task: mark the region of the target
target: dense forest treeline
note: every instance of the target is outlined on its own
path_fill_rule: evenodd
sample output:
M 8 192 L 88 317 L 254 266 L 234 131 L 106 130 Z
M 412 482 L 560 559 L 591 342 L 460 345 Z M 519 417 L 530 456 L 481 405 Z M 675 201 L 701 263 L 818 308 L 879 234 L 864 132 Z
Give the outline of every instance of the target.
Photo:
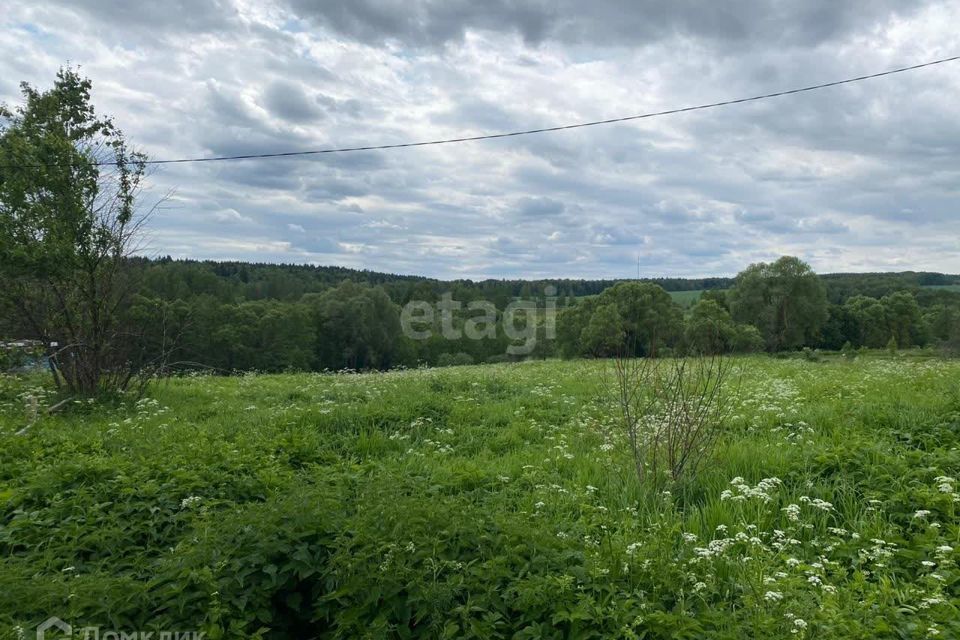
M 308 293 L 318 293 L 345 281 L 381 286 L 394 302 L 401 305 L 413 300 L 436 301 L 444 293 L 453 293 L 455 298 L 463 300 L 485 299 L 505 304 L 515 297 L 529 297 L 548 286 L 554 286 L 561 297 L 581 297 L 599 294 L 619 280 L 551 279 L 529 280 L 489 279 L 476 281 L 467 279 L 443 280 L 411 275 L 402 275 L 332 266 L 323 266 L 214 261 L 178 260 L 166 257 L 155 260 L 136 259 L 144 274 L 144 287 L 152 295 L 168 300 L 183 299 L 206 294 L 223 301 L 265 300 L 293 301 Z M 687 291 L 724 289 L 733 285 L 733 277 L 709 277 L 705 278 L 643 278 L 642 281 L 656 284 L 668 291 Z M 947 284 L 960 279 L 942 274 L 916 274 L 939 277 Z
M 805 347 L 837 350 L 860 347 L 950 345 L 960 339 L 960 291 L 954 290 L 960 276 L 919 272 L 816 275 L 801 261 L 789 257 L 768 265 L 752 265 L 734 278 L 654 278 L 635 280 L 442 280 L 333 267 L 136 258 L 130 263 L 139 286 L 128 311 L 140 337 L 142 359 L 149 362 L 161 357 L 183 368 L 208 367 L 221 372 L 249 371 L 377 369 L 424 364 L 439 365 L 493 362 L 533 357 L 604 357 L 628 349 L 641 356 L 695 351 L 703 353 L 794 350 Z M 414 301 L 436 310 L 416 339 L 403 327 L 404 307 Z M 682 309 L 667 291 L 704 291 L 694 305 Z M 29 328 L 6 322 L 0 329 L 9 338 L 30 338 Z M 521 299 L 533 307 L 517 314 L 510 309 Z M 442 304 L 452 304 L 445 321 Z
M 141 286 L 132 308 L 143 331 L 145 352 L 160 353 L 164 344 L 177 344 L 172 360 L 222 370 L 332 370 L 501 361 L 523 357 L 608 356 L 628 346 L 639 355 L 685 351 L 720 352 L 778 351 L 802 348 L 887 347 L 892 339 L 901 347 L 948 344 L 960 323 L 960 292 L 951 290 L 960 277 L 936 273 L 814 274 L 800 261 L 785 258 L 771 265 L 753 265 L 735 278 L 656 278 L 620 282 L 607 280 L 441 280 L 342 268 L 161 259 L 137 261 Z M 414 300 L 437 306 L 444 299 L 456 301 L 445 336 L 439 311 L 426 338 L 413 339 L 402 330 L 403 307 Z M 697 303 L 684 310 L 665 292 L 705 290 Z M 531 300 L 537 311 L 509 316 L 512 301 Z M 486 312 L 487 316 L 480 338 L 463 330 Z M 535 340 L 508 335 L 507 326 L 526 327 Z M 550 333 L 545 312 L 550 304 L 557 312 L 556 331 Z M 494 311 L 466 308 L 487 300 Z
M 504 304 L 514 297 L 528 297 L 547 286 L 555 286 L 560 297 L 581 297 L 599 294 L 622 280 L 600 279 L 542 279 L 536 280 L 504 279 L 468 280 L 441 280 L 412 275 L 403 275 L 333 266 L 256 263 L 229 261 L 176 260 L 167 257 L 154 260 L 136 259 L 144 273 L 144 287 L 151 295 L 167 300 L 184 299 L 205 294 L 230 302 L 267 299 L 293 301 L 308 293 L 318 293 L 346 281 L 381 286 L 394 302 L 401 305 L 415 299 L 434 301 L 448 291 L 461 300 L 486 299 Z M 909 271 L 896 273 L 837 273 L 820 275 L 826 285 L 829 302 L 837 304 L 857 294 L 879 297 L 898 290 L 918 290 L 924 287 L 960 285 L 960 275 Z M 680 278 L 676 277 L 642 277 L 639 281 L 655 284 L 667 291 L 725 290 L 734 285 L 735 277 Z

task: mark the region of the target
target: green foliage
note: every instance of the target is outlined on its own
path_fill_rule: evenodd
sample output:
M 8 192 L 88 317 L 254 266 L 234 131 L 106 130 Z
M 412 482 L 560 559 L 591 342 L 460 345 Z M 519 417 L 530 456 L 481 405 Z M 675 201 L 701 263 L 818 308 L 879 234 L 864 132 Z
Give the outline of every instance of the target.
M 727 310 L 714 300 L 704 299 L 693 306 L 687 319 L 685 327 L 685 336 L 687 347 L 694 352 L 708 355 L 731 352 L 736 339 L 737 328 Z
M 736 324 L 732 345 L 732 351 L 736 353 L 753 353 L 762 351 L 764 348 L 764 342 L 763 337 L 757 328 L 749 324 Z
M 455 638 L 694 638 L 955 637 L 960 635 L 957 555 L 960 446 L 959 362 L 874 355 L 854 362 L 736 357 L 728 428 L 702 472 L 663 495 L 633 481 L 631 454 L 601 389 L 609 363 L 599 361 L 541 362 L 363 374 L 175 378 L 139 402 L 80 403 L 64 415 L 41 415 L 27 435 L 16 436 L 32 398 L 47 402 L 50 382 L 41 376 L 0 376 L 0 635 L 12 637 L 54 614 L 74 624 L 129 631 L 203 630 L 211 638 L 366 637 Z
M 889 340 L 886 345 L 886 349 L 889 354 L 894 355 L 898 352 L 898 344 L 897 340 L 895 336 L 891 336 Z
M 596 357 L 607 357 L 612 356 L 624 349 L 626 333 L 623 326 L 623 320 L 615 303 L 598 304 L 596 309 L 590 316 L 579 337 L 579 350 Z
M 140 221 L 134 202 L 144 173 L 144 155 L 129 150 L 124 137 L 109 118 L 97 116 L 90 100 L 91 83 L 70 68 L 60 69 L 53 87 L 44 92 L 22 83 L 23 104 L 15 109 L 0 105 L 0 215 L 0 310 L 4 318 L 0 328 L 20 338 L 30 338 L 59 345 L 50 355 L 60 383 L 70 392 L 88 395 L 125 388 L 137 364 L 137 344 L 123 318 L 132 289 L 126 259 L 133 250 Z
M 469 354 L 461 352 L 456 353 L 441 353 L 437 362 L 437 366 L 445 367 L 446 366 L 458 366 L 469 365 L 474 363 L 473 357 Z
M 564 355 L 609 356 L 617 353 L 656 356 L 659 348 L 675 345 L 682 332 L 682 313 L 666 291 L 654 284 L 635 282 L 621 282 L 611 287 L 598 296 L 584 300 L 575 306 L 562 312 L 558 320 L 558 344 Z
M 755 263 L 737 275 L 735 286 L 728 293 L 733 318 L 737 321 L 752 324 L 761 332 L 769 350 L 775 351 L 794 349 L 804 345 L 813 343 L 827 317 L 827 303 L 824 285 L 807 264 L 794 257 L 785 256 L 772 263 Z
M 343 369 L 387 368 L 396 363 L 401 335 L 399 311 L 382 289 L 361 286 L 348 281 L 335 288 L 316 296 L 306 296 L 305 301 L 312 308 L 316 318 L 317 329 L 318 361 L 324 368 Z
M 495 303 L 499 322 L 506 305 L 525 292 L 543 301 L 544 289 L 548 284 L 557 288 L 556 305 L 561 310 L 556 341 L 547 340 L 541 325 L 532 358 L 615 353 L 616 330 L 609 321 L 610 337 L 594 330 L 586 349 L 579 340 L 600 300 L 598 295 L 576 298 L 585 293 L 603 293 L 617 283 L 608 281 L 443 281 L 332 267 L 184 261 L 166 258 L 154 261 L 138 259 L 130 261 L 138 268 L 139 294 L 133 306 L 137 321 L 138 343 L 144 346 L 144 355 L 155 357 L 163 351 L 161 336 L 178 336 L 181 345 L 172 360 L 206 365 L 222 371 L 242 370 L 337 369 L 353 366 L 370 355 L 368 367 L 437 363 L 441 354 L 467 353 L 477 362 L 512 359 L 504 354 L 510 342 L 502 332 L 481 340 L 447 339 L 438 334 L 426 341 L 410 340 L 394 335 L 392 314 L 381 303 L 373 305 L 373 318 L 382 313 L 386 323 L 378 341 L 373 330 L 352 327 L 333 307 L 353 312 L 349 297 L 358 296 L 356 308 L 363 309 L 370 290 L 382 291 L 397 306 L 414 299 L 435 302 L 446 292 L 464 303 L 483 299 Z M 960 316 L 960 295 L 944 287 L 912 287 L 909 291 L 920 308 L 920 315 L 905 313 L 911 344 L 945 344 Z M 848 340 L 856 346 L 863 344 L 860 333 L 870 323 L 855 317 L 853 305 L 830 304 L 826 322 L 806 346 L 837 350 Z M 688 280 L 658 279 L 675 301 L 709 300 L 728 310 L 727 279 Z M 281 354 L 268 353 L 262 345 L 270 340 L 263 330 L 254 330 L 265 313 L 291 316 L 296 327 L 302 306 L 307 305 L 313 326 L 299 336 L 285 336 Z M 903 274 L 823 276 L 824 283 L 846 294 L 859 291 L 848 283 L 861 284 L 863 292 L 891 293 L 905 281 Z M 681 352 L 689 346 L 688 329 L 677 314 L 677 306 L 659 309 L 671 323 L 666 341 L 658 340 L 657 348 Z M 752 325 L 736 322 L 734 335 L 725 348 L 737 352 L 752 352 L 764 348 L 763 338 Z M 326 330 L 320 329 L 315 311 L 317 298 L 343 286 L 345 280 L 356 285 L 329 297 L 331 320 Z M 879 339 L 868 339 L 874 348 L 882 348 L 894 329 L 888 325 L 888 313 L 883 311 Z M 913 274 L 908 282 L 939 282 L 938 274 Z M 0 313 L 0 335 L 21 336 L 21 331 L 4 327 L 5 314 Z M 471 312 L 454 313 L 454 326 L 462 329 Z M 618 303 L 612 292 L 602 303 Z M 380 344 L 368 353 L 367 340 Z M 639 344 L 634 351 L 643 354 L 645 345 Z M 334 343 L 341 338 L 355 345 Z M 702 335 L 702 326 L 691 333 Z M 690 309 L 688 319 L 697 320 Z
M 842 346 L 841 353 L 844 358 L 848 360 L 854 360 L 857 355 L 856 351 L 850 341 L 846 341 Z

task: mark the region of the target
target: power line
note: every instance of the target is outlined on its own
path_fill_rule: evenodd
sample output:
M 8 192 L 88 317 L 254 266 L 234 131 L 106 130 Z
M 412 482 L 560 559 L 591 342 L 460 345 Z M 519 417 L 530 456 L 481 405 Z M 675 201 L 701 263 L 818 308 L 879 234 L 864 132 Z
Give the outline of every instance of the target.
M 277 158 L 394 149 L 439 145 L 514 137 L 619 123 L 714 108 L 763 100 L 806 92 L 888 76 L 955 61 L 960 60 L 959 55 L 876 73 L 782 91 L 717 102 L 628 116 L 557 126 L 498 133 L 423 141 L 378 145 L 333 148 L 313 150 L 208 157 L 149 160 L 145 164 L 156 165 L 229 161 L 237 160 Z M 99 161 L 94 166 L 110 166 L 118 164 L 113 161 Z M 22 165 L 23 168 L 37 168 L 50 165 Z

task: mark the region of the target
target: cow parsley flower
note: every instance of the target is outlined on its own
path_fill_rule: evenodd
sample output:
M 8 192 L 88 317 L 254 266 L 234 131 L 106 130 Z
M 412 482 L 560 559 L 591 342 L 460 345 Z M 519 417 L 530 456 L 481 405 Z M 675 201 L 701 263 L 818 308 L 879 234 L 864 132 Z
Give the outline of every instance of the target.
M 190 496 L 181 500 L 181 509 L 187 509 L 198 503 L 202 501 L 202 498 L 198 496 Z

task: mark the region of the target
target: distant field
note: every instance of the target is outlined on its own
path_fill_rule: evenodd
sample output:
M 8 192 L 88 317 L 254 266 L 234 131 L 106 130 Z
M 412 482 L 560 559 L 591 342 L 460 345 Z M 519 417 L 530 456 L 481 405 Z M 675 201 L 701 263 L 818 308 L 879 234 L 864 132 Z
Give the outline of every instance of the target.
M 693 305 L 698 301 L 703 291 L 704 290 L 692 290 L 688 291 L 672 291 L 668 292 L 671 297 L 676 303 L 685 308 Z
M 667 292 L 677 304 L 684 308 L 688 308 L 697 302 L 705 290 L 689 290 L 685 291 L 669 291 Z M 726 291 L 726 289 L 715 289 L 715 291 Z M 579 298 L 591 297 L 589 296 L 580 296 Z
M 672 291 L 668 292 L 676 303 L 685 308 L 690 307 L 698 301 L 705 290 L 692 290 L 688 291 Z M 724 289 L 716 289 L 713 291 L 727 291 Z
M 702 473 L 660 493 L 638 483 L 628 445 L 605 386 L 610 364 L 600 361 L 553 361 L 351 375 L 292 374 L 173 379 L 139 402 L 78 404 L 62 415 L 40 415 L 26 435 L 14 435 L 49 388 L 42 379 L 0 376 L 0 637 L 14 638 L 53 614 L 77 625 L 130 630 L 197 629 L 211 638 L 784 638 L 960 637 L 960 529 L 957 510 L 960 499 L 960 362 L 879 357 L 813 362 L 753 356 L 737 358 L 727 430 Z

